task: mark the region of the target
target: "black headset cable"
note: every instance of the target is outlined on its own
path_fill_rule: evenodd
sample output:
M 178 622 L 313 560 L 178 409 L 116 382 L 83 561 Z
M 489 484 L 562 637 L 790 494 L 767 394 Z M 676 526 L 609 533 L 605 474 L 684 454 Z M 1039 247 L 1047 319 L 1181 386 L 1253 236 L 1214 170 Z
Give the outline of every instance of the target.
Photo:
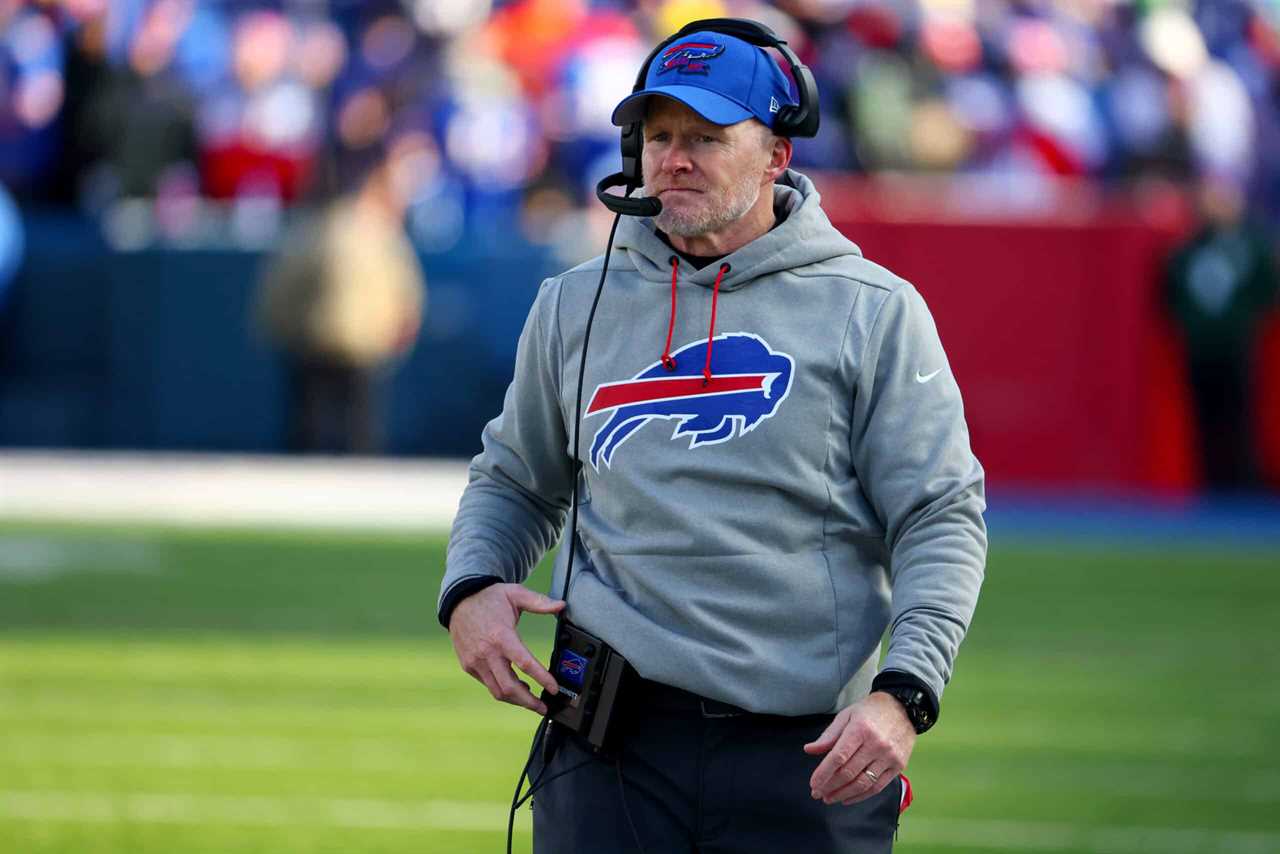
M 571 499 L 571 518 L 569 548 L 562 598 L 567 602 L 569 592 L 577 541 L 578 501 L 578 487 L 581 476 L 582 463 L 579 457 L 581 425 L 581 408 L 588 348 L 594 319 L 606 279 L 613 242 L 621 217 L 621 213 L 616 213 L 607 242 L 600 277 L 589 313 L 583 340 L 576 391 L 572 463 L 574 470 L 574 476 Z
M 567 601 L 577 538 L 578 502 L 578 488 L 581 472 L 579 456 L 581 424 L 581 407 L 587 352 L 592 326 L 607 274 L 612 247 L 621 214 L 615 214 L 605 250 L 601 273 L 588 317 L 582 348 L 576 392 L 572 462 L 574 477 L 571 492 L 571 518 L 568 557 L 567 561 L 563 597 Z M 513 797 L 508 822 L 506 851 L 511 854 L 515 815 L 518 808 L 538 787 L 546 768 L 546 764 L 531 784 L 530 792 L 525 798 L 521 798 L 521 791 L 527 778 L 529 768 L 552 722 L 548 711 L 543 717 L 534 735 L 528 757 L 521 771 Z M 636 833 L 637 846 L 641 843 Z M 630 814 L 627 810 L 627 817 L 630 824 Z M 626 812 L 625 794 L 623 804 Z M 635 828 L 633 823 L 632 830 L 635 835 Z

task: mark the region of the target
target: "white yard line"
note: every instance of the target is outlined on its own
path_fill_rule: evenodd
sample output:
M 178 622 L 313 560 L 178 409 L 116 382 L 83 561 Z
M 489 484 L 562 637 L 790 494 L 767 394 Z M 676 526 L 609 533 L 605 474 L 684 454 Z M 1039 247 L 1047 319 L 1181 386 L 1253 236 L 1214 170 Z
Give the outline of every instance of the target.
M 258 735 L 168 735 L 113 732 L 109 734 L 27 732 L 17 723 L 7 737 L 0 736 L 0 761 L 39 767 L 149 768 L 318 770 L 348 769 L 371 773 L 412 773 L 423 769 L 423 756 L 403 749 L 388 741 L 369 738 L 347 739 L 319 751 L 313 739 Z M 1271 769 L 1234 774 L 1235 786 L 1203 785 L 1166 769 L 1103 762 L 1092 765 L 1074 765 L 1071 775 L 1058 774 L 1041 784 L 1042 792 L 1075 795 L 1086 789 L 1104 798 L 1163 798 L 1199 803 L 1272 804 L 1280 807 L 1280 774 Z M 1007 786 L 1007 781 L 975 775 L 967 781 L 972 791 L 990 790 L 993 794 Z
M 95 793 L 0 791 L 0 818 L 42 821 L 63 821 L 92 823 L 233 824 L 264 826 L 317 825 L 342 828 L 422 830 L 435 829 L 478 831 L 504 829 L 509 807 L 496 803 L 437 800 L 406 802 L 366 799 L 279 798 L 143 793 L 122 795 Z
M 454 460 L 246 456 L 14 451 L 0 451 L 0 518 L 127 522 L 154 522 L 206 526 L 309 526 L 443 531 L 450 525 L 467 478 L 467 462 Z
M 0 791 L 0 819 L 91 823 L 222 824 L 264 826 L 321 826 L 358 829 L 500 831 L 505 827 L 508 805 L 500 803 L 442 800 L 408 802 L 367 799 L 284 798 L 145 793 L 119 794 L 42 791 Z M 1270 854 L 1280 849 L 1280 832 L 1137 826 L 1094 826 L 1047 822 L 913 817 L 909 812 L 902 823 L 899 841 L 945 847 L 1021 851 L 1087 850 L 1107 854 L 1197 854 L 1201 852 L 1234 852 L 1238 854 Z M 527 811 L 523 810 L 520 824 L 527 828 Z
M 1082 850 L 1104 854 L 1204 854 L 1210 852 L 1240 854 L 1273 854 L 1280 849 L 1280 833 L 1186 828 L 1130 826 L 1098 826 L 1048 822 L 913 818 L 908 814 L 901 826 L 899 840 L 905 844 L 918 843 L 941 847 L 1022 851 L 1049 851 Z

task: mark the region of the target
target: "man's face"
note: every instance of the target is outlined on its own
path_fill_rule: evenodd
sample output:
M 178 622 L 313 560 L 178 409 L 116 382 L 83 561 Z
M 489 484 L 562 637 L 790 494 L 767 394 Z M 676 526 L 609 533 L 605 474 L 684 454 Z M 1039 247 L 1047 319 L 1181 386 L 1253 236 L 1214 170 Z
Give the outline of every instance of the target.
M 772 137 L 764 126 L 752 118 L 728 127 L 712 124 L 679 102 L 657 96 L 650 98 L 643 126 L 644 149 L 642 163 L 645 195 L 659 197 L 664 208 L 654 222 L 667 234 L 690 238 L 716 232 L 742 217 L 757 202 L 762 186 L 771 181 L 765 174 L 771 159 Z

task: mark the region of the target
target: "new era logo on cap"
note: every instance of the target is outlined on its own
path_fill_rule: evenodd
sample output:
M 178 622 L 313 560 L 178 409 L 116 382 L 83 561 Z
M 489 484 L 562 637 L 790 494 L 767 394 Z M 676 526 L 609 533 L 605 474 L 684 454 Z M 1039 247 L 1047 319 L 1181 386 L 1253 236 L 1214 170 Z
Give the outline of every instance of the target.
M 649 96 L 659 95 L 679 101 L 713 124 L 731 125 L 754 117 L 772 129 L 775 117 L 784 105 L 796 105 L 790 83 L 775 60 L 763 49 L 723 33 L 699 31 L 676 40 L 659 54 L 647 69 L 643 88 L 624 99 L 615 109 L 612 120 L 615 125 L 622 126 L 643 120 Z

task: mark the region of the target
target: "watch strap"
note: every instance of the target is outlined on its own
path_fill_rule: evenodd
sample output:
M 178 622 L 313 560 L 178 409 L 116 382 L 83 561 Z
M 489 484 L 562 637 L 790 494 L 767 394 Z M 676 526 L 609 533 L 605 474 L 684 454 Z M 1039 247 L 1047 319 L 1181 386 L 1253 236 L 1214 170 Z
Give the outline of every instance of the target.
M 886 670 L 879 674 L 873 681 L 871 690 L 888 693 L 901 703 L 917 733 L 922 734 L 936 724 L 939 713 L 939 704 L 937 698 L 927 684 L 912 674 L 901 671 Z

